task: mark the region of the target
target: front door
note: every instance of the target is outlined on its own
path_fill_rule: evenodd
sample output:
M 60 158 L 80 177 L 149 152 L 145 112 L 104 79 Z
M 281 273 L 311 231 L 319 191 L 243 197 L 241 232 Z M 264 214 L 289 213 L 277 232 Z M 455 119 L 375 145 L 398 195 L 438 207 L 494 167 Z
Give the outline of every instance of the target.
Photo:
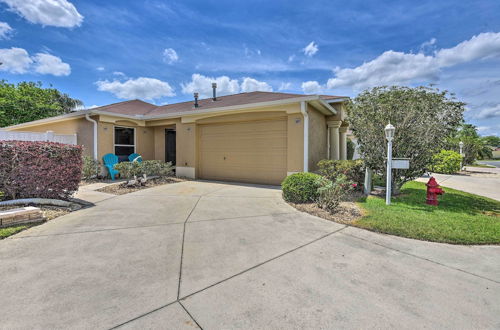
M 165 161 L 168 162 L 172 162 L 172 165 L 176 166 L 176 131 L 171 129 L 167 129 L 166 131 L 165 129 Z

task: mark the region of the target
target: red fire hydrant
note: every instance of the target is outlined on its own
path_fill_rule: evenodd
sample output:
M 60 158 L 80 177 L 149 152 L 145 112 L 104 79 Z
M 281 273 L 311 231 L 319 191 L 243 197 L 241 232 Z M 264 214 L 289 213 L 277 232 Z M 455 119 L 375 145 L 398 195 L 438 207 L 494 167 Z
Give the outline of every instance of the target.
M 444 194 L 444 190 L 440 188 L 439 184 L 436 181 L 434 177 L 431 177 L 427 183 L 426 185 L 427 187 L 427 196 L 426 203 L 430 205 L 434 205 L 437 206 L 438 204 L 438 200 L 437 196 L 440 195 Z

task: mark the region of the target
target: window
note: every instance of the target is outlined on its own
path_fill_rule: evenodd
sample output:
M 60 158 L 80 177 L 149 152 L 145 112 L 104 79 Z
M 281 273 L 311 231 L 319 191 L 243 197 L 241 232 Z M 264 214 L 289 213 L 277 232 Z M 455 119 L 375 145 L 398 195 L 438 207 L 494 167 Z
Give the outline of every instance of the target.
M 128 161 L 128 156 L 133 153 L 135 153 L 135 128 L 119 127 L 115 126 L 114 131 L 114 152 L 117 157 L 118 155 L 119 162 Z

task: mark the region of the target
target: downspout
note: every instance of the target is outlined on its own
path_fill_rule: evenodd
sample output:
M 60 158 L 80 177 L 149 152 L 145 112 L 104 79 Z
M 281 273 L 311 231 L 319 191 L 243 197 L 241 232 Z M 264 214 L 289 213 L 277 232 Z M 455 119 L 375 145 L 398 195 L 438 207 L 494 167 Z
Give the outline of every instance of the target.
M 85 116 L 86 120 L 93 123 L 93 149 L 94 159 L 97 160 L 98 158 L 98 152 L 97 148 L 98 144 L 97 138 L 98 128 L 97 121 L 94 120 L 90 118 L 89 114 L 87 113 Z
M 307 104 L 304 100 L 301 103 L 301 112 L 304 118 L 304 135 L 303 139 L 304 143 L 303 168 L 303 172 L 308 172 L 309 150 L 309 118 L 307 110 Z

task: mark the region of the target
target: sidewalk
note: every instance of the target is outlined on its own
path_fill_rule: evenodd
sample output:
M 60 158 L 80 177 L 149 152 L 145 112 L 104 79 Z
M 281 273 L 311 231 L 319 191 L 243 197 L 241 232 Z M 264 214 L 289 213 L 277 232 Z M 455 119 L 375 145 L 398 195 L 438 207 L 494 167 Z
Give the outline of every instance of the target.
M 92 203 L 96 203 L 111 198 L 116 197 L 116 195 L 102 192 L 96 191 L 97 190 L 110 185 L 122 183 L 119 181 L 111 183 L 103 182 L 99 182 L 80 186 L 78 190 L 73 197 L 79 199 Z

